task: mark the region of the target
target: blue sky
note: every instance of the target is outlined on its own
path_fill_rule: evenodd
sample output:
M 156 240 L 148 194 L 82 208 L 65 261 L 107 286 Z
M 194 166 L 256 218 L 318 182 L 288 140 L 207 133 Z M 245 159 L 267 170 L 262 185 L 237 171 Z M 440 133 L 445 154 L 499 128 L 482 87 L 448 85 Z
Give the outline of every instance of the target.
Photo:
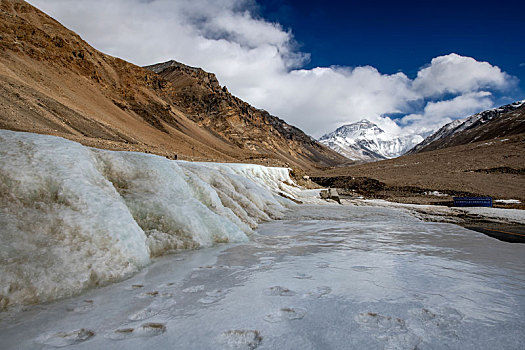
M 266 0 L 258 2 L 258 13 L 267 20 L 279 23 L 292 31 L 301 51 L 310 53 L 310 61 L 303 67 L 308 68 L 333 65 L 350 66 L 372 65 L 384 73 L 392 74 L 401 71 L 413 79 L 419 68 L 427 64 L 434 57 L 454 53 L 475 58 L 479 61 L 487 61 L 498 66 L 504 71 L 520 79 L 519 89 L 509 92 L 508 97 L 500 102 L 505 103 L 525 97 L 525 20 L 522 15 L 525 11 L 525 1 L 511 1 L 505 0 L 494 2 L 455 0 L 423 1 L 341 1 Z
M 465 117 L 480 111 L 525 98 L 525 63 L 523 15 L 525 4 L 504 0 L 489 4 L 467 1 L 410 1 L 400 2 L 261 0 L 100 0 L 82 1 L 59 0 L 28 0 L 33 4 L 79 34 L 90 44 L 102 51 L 140 65 L 163 62 L 171 59 L 215 73 L 222 85 L 227 85 L 230 92 L 259 108 L 263 108 L 317 138 L 339 126 L 367 118 L 392 134 L 401 135 L 427 132 L 455 119 Z

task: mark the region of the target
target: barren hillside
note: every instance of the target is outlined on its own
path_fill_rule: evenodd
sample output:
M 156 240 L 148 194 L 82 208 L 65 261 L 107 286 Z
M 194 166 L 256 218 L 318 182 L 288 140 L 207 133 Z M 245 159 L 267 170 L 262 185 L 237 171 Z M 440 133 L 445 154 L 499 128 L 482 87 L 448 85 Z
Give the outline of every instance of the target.
M 173 83 L 153 72 L 97 51 L 75 34 L 47 15 L 22 0 L 0 0 L 0 128 L 56 135 L 68 138 L 90 146 L 110 149 L 149 152 L 172 157 L 176 154 L 181 159 L 219 161 L 252 162 L 273 165 L 287 165 L 308 168 L 341 164 L 346 159 L 313 140 L 305 134 L 263 111 L 258 111 L 215 86 L 203 99 L 201 81 L 183 85 Z M 241 108 L 215 109 L 215 103 L 223 103 L 223 94 Z M 189 108 L 188 99 L 201 101 L 197 111 Z M 241 112 L 250 109 L 250 113 Z

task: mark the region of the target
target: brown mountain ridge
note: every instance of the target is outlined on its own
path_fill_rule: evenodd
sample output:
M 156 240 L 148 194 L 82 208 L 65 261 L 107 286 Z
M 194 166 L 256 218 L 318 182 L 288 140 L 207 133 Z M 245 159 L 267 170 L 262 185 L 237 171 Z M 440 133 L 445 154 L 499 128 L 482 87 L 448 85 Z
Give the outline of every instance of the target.
M 39 10 L 21 0 L 0 0 L 0 128 L 61 136 L 90 146 L 109 149 L 147 152 L 182 159 L 209 161 L 248 162 L 279 166 L 291 166 L 307 169 L 343 164 L 347 159 L 322 145 L 296 128 L 262 110 L 257 109 L 232 95 L 221 86 L 213 74 L 172 61 L 146 69 L 97 51 L 73 32 Z
M 408 152 L 409 154 L 441 149 L 449 147 L 458 146 L 481 141 L 485 141 L 520 134 L 525 134 L 525 100 L 480 112 L 462 120 L 457 120 L 445 125 L 436 132 L 428 137 L 422 142 Z

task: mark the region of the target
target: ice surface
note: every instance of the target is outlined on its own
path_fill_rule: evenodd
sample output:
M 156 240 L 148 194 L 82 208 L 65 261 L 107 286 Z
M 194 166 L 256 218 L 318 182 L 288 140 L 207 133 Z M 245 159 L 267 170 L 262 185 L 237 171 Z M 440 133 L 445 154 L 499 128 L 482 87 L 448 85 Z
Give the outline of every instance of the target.
M 169 160 L 159 156 L 129 152 L 117 152 L 94 149 L 57 137 L 0 130 L 0 238 L 0 310 L 9 305 L 45 302 L 73 295 L 85 289 L 128 277 L 149 263 L 151 258 L 175 250 L 207 247 L 217 243 L 245 241 L 257 224 L 265 220 L 281 217 L 286 208 L 294 206 L 293 202 L 282 197 L 279 192 L 305 202 L 316 196 L 317 192 L 303 191 L 292 182 L 287 169 L 265 167 L 256 165 L 193 163 Z
M 340 205 L 316 206 L 295 206 L 283 219 L 261 223 L 249 241 L 184 252 L 159 258 L 128 280 L 88 291 L 77 297 L 39 306 L 28 307 L 24 312 L 0 312 L 0 347 L 8 349 L 48 349 L 59 346 L 74 350 L 100 349 L 345 349 L 521 349 L 524 342 L 525 312 L 525 245 L 502 242 L 452 224 L 424 222 L 397 208 Z M 82 312 L 71 311 L 87 301 L 92 307 Z M 145 318 L 129 318 L 145 310 L 154 311 Z M 260 268 L 261 261 L 272 261 L 271 265 Z M 214 302 L 202 304 L 199 300 L 208 297 Z M 319 268 L 318 263 L 325 263 L 326 268 Z
M 350 202 L 367 205 L 395 208 L 400 208 L 421 213 L 423 213 L 423 217 L 427 216 L 444 217 L 452 218 L 465 215 L 465 214 L 488 218 L 499 221 L 503 223 L 510 223 L 525 224 L 525 211 L 517 209 L 508 209 L 485 207 L 461 207 L 461 208 L 433 205 L 424 205 L 400 203 L 391 202 L 377 199 L 352 200 Z

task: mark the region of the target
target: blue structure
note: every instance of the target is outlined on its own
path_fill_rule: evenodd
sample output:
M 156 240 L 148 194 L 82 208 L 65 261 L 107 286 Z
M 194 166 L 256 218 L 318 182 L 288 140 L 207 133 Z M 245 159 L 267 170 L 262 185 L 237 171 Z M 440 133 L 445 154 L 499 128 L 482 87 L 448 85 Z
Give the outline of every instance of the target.
M 456 207 L 491 207 L 493 206 L 493 202 L 491 197 L 453 197 L 454 205 Z

